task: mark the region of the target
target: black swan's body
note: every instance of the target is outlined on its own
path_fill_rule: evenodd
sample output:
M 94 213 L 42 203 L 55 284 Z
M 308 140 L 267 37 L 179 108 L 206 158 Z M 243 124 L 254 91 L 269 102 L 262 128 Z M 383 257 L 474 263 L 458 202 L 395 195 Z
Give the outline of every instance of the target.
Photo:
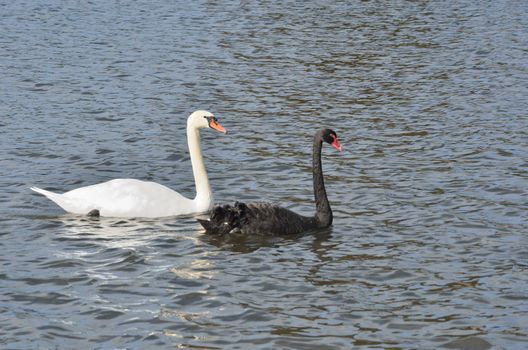
M 324 184 L 321 160 L 322 141 L 327 142 L 337 149 L 341 150 L 336 133 L 329 129 L 324 129 L 317 132 L 314 137 L 313 150 L 313 183 L 316 206 L 316 212 L 314 216 L 303 216 L 283 207 L 267 203 L 246 203 L 237 202 L 233 205 L 216 206 L 211 212 L 209 220 L 198 220 L 208 234 L 223 234 L 235 231 L 243 233 L 258 233 L 280 235 L 293 234 L 312 229 L 328 227 L 332 224 L 333 217 Z

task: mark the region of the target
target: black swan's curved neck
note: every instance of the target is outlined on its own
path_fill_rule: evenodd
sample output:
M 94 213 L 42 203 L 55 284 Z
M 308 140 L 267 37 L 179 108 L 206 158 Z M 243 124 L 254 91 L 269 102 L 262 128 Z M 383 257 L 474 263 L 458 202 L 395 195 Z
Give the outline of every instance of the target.
M 327 196 L 324 183 L 321 159 L 322 141 L 322 137 L 320 133 L 317 133 L 314 138 L 313 151 L 313 184 L 316 207 L 315 219 L 318 227 L 327 227 L 331 225 L 333 220 L 333 215 Z

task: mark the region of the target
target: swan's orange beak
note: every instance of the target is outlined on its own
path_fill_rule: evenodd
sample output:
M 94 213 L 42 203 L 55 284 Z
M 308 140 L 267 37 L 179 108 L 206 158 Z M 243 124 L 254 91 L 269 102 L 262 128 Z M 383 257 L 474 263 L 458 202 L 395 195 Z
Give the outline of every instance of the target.
M 341 152 L 342 150 L 342 148 L 337 138 L 338 137 L 335 137 L 333 143 L 331 145 L 336 149 Z
M 209 123 L 209 127 L 214 129 L 218 131 L 223 133 L 227 133 L 226 129 L 219 124 L 216 119 L 210 119 Z

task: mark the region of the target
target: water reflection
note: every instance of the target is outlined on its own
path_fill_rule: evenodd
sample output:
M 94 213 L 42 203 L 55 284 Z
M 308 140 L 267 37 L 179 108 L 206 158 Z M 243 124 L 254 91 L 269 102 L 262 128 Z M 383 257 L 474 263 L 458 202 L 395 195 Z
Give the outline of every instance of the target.
M 302 238 L 314 239 L 314 252 L 324 239 L 328 239 L 331 235 L 331 228 L 325 228 L 325 229 L 309 231 L 300 234 L 281 236 L 277 236 L 262 234 L 244 234 L 237 232 L 224 235 L 210 235 L 202 234 L 199 237 L 203 242 L 214 246 L 223 250 L 226 250 L 238 253 L 250 253 L 262 248 L 269 248 L 274 246 L 283 245 L 294 244 Z
M 11 2 L 2 5 L 0 104 L 0 224 L 0 336 L 4 348 L 144 348 L 241 348 L 270 349 L 425 348 L 524 349 L 528 340 L 526 224 L 527 84 L 527 6 L 522 2 L 387 2 L 247 2 L 239 3 L 185 2 L 84 2 L 75 7 L 53 1 Z M 340 155 L 324 154 L 325 181 L 335 217 L 333 228 L 293 237 L 206 236 L 193 218 L 150 220 L 93 220 L 65 215 L 45 199 L 29 193 L 28 186 L 46 184 L 64 190 L 121 177 L 152 179 L 192 197 L 194 187 L 185 138 L 185 116 L 197 108 L 207 108 L 224 119 L 232 135 L 221 139 L 203 133 L 204 157 L 217 202 L 270 201 L 308 215 L 314 210 L 311 177 L 311 137 L 317 128 L 332 127 L 348 149 Z
M 76 215 L 64 215 L 54 218 L 54 221 L 62 224 L 58 227 L 56 240 L 81 240 L 97 242 L 107 248 L 133 248 L 139 246 L 144 245 L 146 241 L 152 240 L 163 235 L 170 227 L 169 225 L 174 224 L 173 219 L 150 220 L 142 219 L 97 218 L 84 217 Z

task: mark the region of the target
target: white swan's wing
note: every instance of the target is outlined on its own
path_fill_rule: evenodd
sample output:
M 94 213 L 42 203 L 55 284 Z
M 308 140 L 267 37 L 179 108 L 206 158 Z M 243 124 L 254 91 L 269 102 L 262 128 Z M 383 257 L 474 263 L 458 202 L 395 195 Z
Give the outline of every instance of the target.
M 101 216 L 124 217 L 158 217 L 185 214 L 192 210 L 192 201 L 184 197 L 175 191 L 160 184 L 132 179 L 116 179 L 104 183 L 80 188 L 63 194 L 67 197 L 73 199 L 80 199 L 88 203 L 95 205 L 97 207 L 91 209 L 98 209 Z
M 187 214 L 193 211 L 194 202 L 165 186 L 156 183 L 132 179 L 116 179 L 104 183 L 78 188 L 63 194 L 59 194 L 35 188 L 34 190 L 44 195 L 69 212 L 77 214 L 86 214 L 94 209 L 99 210 L 101 216 L 112 217 L 157 217 Z

